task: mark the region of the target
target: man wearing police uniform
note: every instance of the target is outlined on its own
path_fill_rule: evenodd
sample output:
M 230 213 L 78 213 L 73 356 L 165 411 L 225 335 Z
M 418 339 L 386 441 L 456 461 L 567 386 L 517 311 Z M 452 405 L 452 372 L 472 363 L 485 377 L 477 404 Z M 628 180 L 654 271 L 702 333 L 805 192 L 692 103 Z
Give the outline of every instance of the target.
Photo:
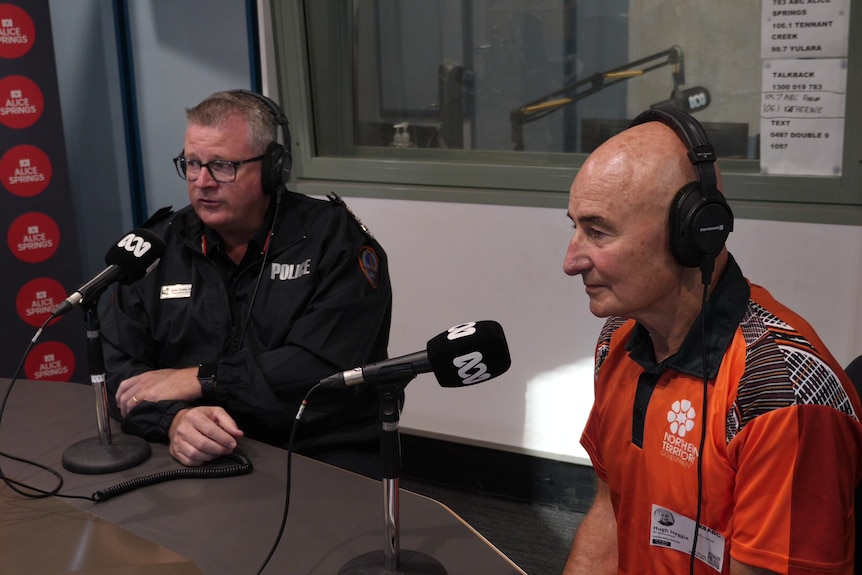
M 144 225 L 165 239 L 167 248 L 157 269 L 133 285 L 116 287 L 101 300 L 102 334 L 112 415 L 123 420 L 123 431 L 170 444 L 171 455 L 184 465 L 198 465 L 234 451 L 239 437 L 247 436 L 279 446 L 287 443 L 301 400 L 316 382 L 332 373 L 387 358 L 392 298 L 385 252 L 336 195 L 322 201 L 284 190 L 290 172 L 290 138 L 286 119 L 274 102 L 255 93 L 238 90 L 214 94 L 188 111 L 183 151 L 174 159 L 178 174 L 187 181 L 190 205 L 176 212 L 160 211 Z M 298 429 L 297 448 L 312 455 L 360 445 L 373 451 L 378 429 L 377 392 L 371 385 L 313 393 Z M 277 143 L 280 124 L 284 144 Z

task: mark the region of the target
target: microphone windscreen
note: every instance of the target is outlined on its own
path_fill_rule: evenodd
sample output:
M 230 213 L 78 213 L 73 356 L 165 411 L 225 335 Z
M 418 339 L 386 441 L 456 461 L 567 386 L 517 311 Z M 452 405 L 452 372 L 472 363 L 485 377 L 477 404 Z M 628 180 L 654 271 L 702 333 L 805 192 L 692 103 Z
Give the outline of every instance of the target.
M 511 364 L 509 351 L 501 325 L 495 321 L 485 320 L 457 325 L 431 339 L 427 345 L 428 359 L 439 384 L 444 387 L 460 387 L 470 385 L 496 377 L 507 371 Z
M 703 87 L 696 87 L 682 91 L 681 95 L 682 103 L 682 109 L 689 113 L 694 113 L 707 107 L 711 101 L 711 96 L 708 90 Z
M 707 107 L 711 102 L 711 96 L 708 90 L 704 87 L 696 87 L 683 90 L 675 90 L 671 95 L 670 99 L 650 105 L 650 109 L 674 109 L 681 110 L 690 114 L 697 112 Z
M 150 272 L 158 263 L 165 250 L 165 244 L 161 237 L 149 230 L 141 228 L 136 228 L 124 236 L 109 249 L 105 257 L 105 261 L 109 266 L 115 265 L 122 271 L 119 281 L 124 284 L 130 284 L 142 278 Z

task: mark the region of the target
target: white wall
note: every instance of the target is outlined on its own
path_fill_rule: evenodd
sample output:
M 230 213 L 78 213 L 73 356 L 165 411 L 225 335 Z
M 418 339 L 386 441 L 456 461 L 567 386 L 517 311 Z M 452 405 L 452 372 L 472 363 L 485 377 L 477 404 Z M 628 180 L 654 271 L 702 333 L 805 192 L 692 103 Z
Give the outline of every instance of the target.
M 394 293 L 394 308 L 390 356 L 423 350 L 428 339 L 458 322 L 492 318 L 503 325 L 513 360 L 508 373 L 470 388 L 439 388 L 431 374 L 422 374 L 407 387 L 407 401 L 400 425 L 405 430 L 579 462 L 588 461 L 578 442 L 592 399 L 592 353 L 602 320 L 591 316 L 580 278 L 570 278 L 562 272 L 562 263 L 571 230 L 564 209 L 533 208 L 354 198 L 346 198 L 349 204 L 380 240 L 389 255 Z M 862 227 L 740 220 L 727 243 L 749 279 L 768 288 L 776 297 L 809 320 L 843 366 L 862 351 L 862 257 Z

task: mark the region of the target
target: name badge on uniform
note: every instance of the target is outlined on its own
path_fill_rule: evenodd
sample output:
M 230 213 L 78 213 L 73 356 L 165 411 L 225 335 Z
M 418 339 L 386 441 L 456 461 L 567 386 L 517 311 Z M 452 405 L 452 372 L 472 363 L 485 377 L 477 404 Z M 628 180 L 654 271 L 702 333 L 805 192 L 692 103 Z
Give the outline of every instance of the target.
M 175 284 L 171 285 L 162 285 L 160 293 L 160 299 L 164 300 L 167 299 L 178 299 L 191 297 L 192 288 L 192 284 Z
M 699 525 L 691 518 L 658 505 L 652 504 L 652 523 L 650 527 L 650 544 L 688 554 L 691 550 L 696 526 L 698 530 L 697 546 L 695 552 L 695 557 L 712 568 L 718 573 L 722 573 L 726 541 L 724 537 L 718 532 L 703 525 Z

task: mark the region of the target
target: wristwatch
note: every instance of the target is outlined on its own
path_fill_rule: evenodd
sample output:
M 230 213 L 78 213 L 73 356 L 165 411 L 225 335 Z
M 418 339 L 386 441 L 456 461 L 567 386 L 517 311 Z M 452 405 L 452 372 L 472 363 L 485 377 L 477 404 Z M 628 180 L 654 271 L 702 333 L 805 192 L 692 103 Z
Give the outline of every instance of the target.
M 217 382 L 217 364 L 213 363 L 208 363 L 204 364 L 200 364 L 198 370 L 197 377 L 201 386 L 202 393 L 202 397 L 205 402 L 212 402 L 215 398 L 215 389 Z

